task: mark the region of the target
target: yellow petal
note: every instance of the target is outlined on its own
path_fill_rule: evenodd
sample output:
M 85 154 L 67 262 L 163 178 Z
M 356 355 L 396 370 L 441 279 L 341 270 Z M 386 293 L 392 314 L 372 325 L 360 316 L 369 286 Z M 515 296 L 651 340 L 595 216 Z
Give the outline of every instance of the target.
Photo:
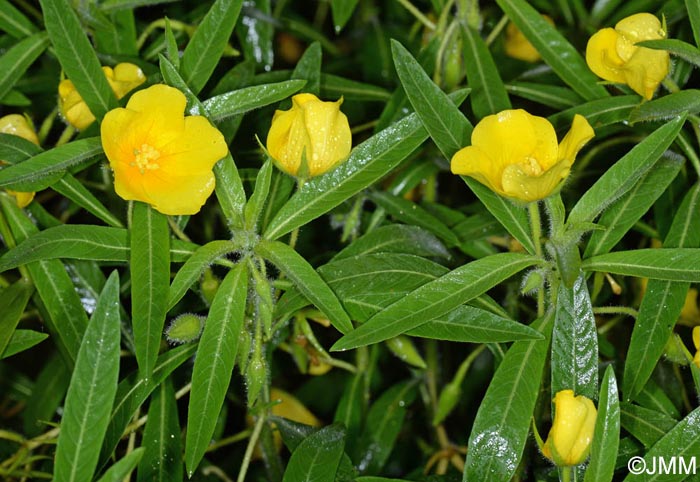
M 528 113 L 521 109 L 515 110 L 506 110 L 493 115 L 486 116 L 477 124 L 472 133 L 472 145 L 488 153 L 488 157 L 494 162 L 493 169 L 500 173 L 506 166 L 525 159 L 530 156 L 537 147 L 538 141 L 535 128 Z
M 542 170 L 546 170 L 552 167 L 558 160 L 558 147 L 556 133 L 551 123 L 546 119 L 542 117 L 530 115 L 529 113 L 525 112 L 529 117 L 530 122 L 534 130 L 535 146 L 533 151 L 527 156 L 537 161 Z
M 558 148 L 558 159 L 565 162 L 571 168 L 577 154 L 584 145 L 593 138 L 595 134 L 592 128 L 584 116 L 577 114 L 574 117 L 571 128 L 562 140 Z
M 36 133 L 25 117 L 19 114 L 10 114 L 0 118 L 0 133 L 9 134 L 21 137 L 39 146 L 39 140 Z
M 95 121 L 95 118 L 71 81 L 66 79 L 59 83 L 59 106 L 61 113 L 66 121 L 78 130 L 83 130 Z
M 637 47 L 635 53 L 626 64 L 623 72 L 626 82 L 634 91 L 648 100 L 652 98 L 655 91 L 668 74 L 670 66 L 670 61 L 669 52 L 662 50 L 655 50 L 642 47 Z
M 22 192 L 10 190 L 8 188 L 7 192 L 14 197 L 18 207 L 23 209 L 31 203 L 35 196 L 35 192 Z
M 693 329 L 692 334 L 693 342 L 696 349 L 696 350 L 700 350 L 700 326 L 695 326 Z
M 212 126 L 204 116 L 187 116 L 184 122 L 184 131 L 171 141 L 163 144 L 154 142 L 154 147 L 160 150 L 161 156 L 158 162 L 162 170 L 171 175 L 177 175 L 198 174 L 205 171 L 211 171 L 214 165 L 227 154 L 228 150 L 224 137 L 219 130 Z
M 212 171 L 205 172 L 193 175 L 176 176 L 170 175 L 161 170 L 156 170 L 143 176 L 144 180 L 142 184 L 148 198 L 155 209 L 166 215 L 191 215 L 198 213 L 215 188 L 215 178 Z
M 615 30 L 626 37 L 634 43 L 646 40 L 656 40 L 665 38 L 666 34 L 659 19 L 655 15 L 648 13 L 639 13 L 627 17 L 619 21 L 615 26 Z
M 294 177 L 297 173 L 301 164 L 301 159 L 306 147 L 310 142 L 308 136 L 303 120 L 303 114 L 298 110 L 291 109 L 287 111 L 278 111 L 269 130 L 266 144 L 268 151 L 273 158 L 280 169 Z
M 612 82 L 625 83 L 625 78 L 622 69 L 624 62 L 619 56 L 617 52 L 617 43 L 619 35 L 613 28 L 605 28 L 597 32 L 589 39 L 586 50 L 586 61 L 590 69 L 598 76 L 608 81 Z
M 488 154 L 478 147 L 474 146 L 468 146 L 458 151 L 451 159 L 451 170 L 454 174 L 470 176 L 499 194 L 505 195 L 501 184 L 502 168 L 491 159 Z
M 570 168 L 564 161 L 560 161 L 548 170 L 537 176 L 534 176 L 529 173 L 520 165 L 516 164 L 508 166 L 503 171 L 502 179 L 503 191 L 506 196 L 526 202 L 531 202 L 540 200 L 545 198 L 552 194 L 559 185 L 569 174 Z
M 303 101 L 304 122 L 309 141 L 306 153 L 310 176 L 315 176 L 326 172 L 348 156 L 351 145 L 350 129 L 347 118 L 339 109 L 342 100 L 335 102 L 327 102 L 308 100 Z
M 593 436 L 597 414 L 596 408 L 591 400 L 581 395 L 574 397 L 573 390 L 562 390 L 556 394 L 554 399 L 555 413 L 553 424 L 546 443 L 549 447 L 553 460 L 559 465 L 567 466 L 580 464 L 587 458 Z
M 126 107 L 128 109 L 145 115 L 153 125 L 159 126 L 158 131 L 181 131 L 184 127 L 184 113 L 186 106 L 186 99 L 183 93 L 177 89 L 163 84 L 156 84 L 147 89 L 141 90 L 133 94 L 129 100 Z
M 146 81 L 146 77 L 140 68 L 134 64 L 124 62 L 126 63 L 120 63 L 114 66 L 112 80 L 108 76 L 108 80 L 117 98 L 120 99 L 126 95 L 126 94 Z

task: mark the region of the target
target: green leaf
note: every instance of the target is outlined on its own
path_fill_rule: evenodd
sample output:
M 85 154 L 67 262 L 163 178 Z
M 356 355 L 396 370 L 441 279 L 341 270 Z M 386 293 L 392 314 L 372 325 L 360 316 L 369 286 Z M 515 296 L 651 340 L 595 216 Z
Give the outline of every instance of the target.
M 643 456 L 648 468 L 660 458 L 670 459 L 671 455 L 675 457 L 678 463 L 678 470 L 671 474 L 664 474 L 659 470 L 652 474 L 646 472 L 639 475 L 630 474 L 623 481 L 628 482 L 652 482 L 659 481 L 670 482 L 686 480 L 686 476 L 693 474 L 691 470 L 684 470 L 697 459 L 697 455 L 700 451 L 700 408 L 696 408 L 669 431 Z M 684 464 L 683 468 L 679 467 L 682 460 Z
M 186 440 L 185 461 L 188 473 L 191 477 L 201 460 L 212 438 L 230 381 L 239 344 L 239 334 L 243 327 L 246 303 L 248 280 L 247 263 L 241 262 L 227 274 L 219 288 L 211 306 L 200 341 L 192 376 L 192 387 L 188 409 L 188 423 Z
M 42 152 L 42 148 L 23 138 L 13 134 L 0 133 L 0 156 L 6 163 L 13 164 L 23 161 Z
M 71 372 L 59 353 L 54 351 L 47 358 L 33 386 L 31 394 L 23 411 L 23 427 L 27 435 L 34 437 L 43 432 L 46 427 L 45 423 L 53 418 L 58 407 L 62 403 L 70 382 Z
M 596 399 L 598 392 L 598 345 L 596 325 L 589 293 L 583 272 L 576 279 L 572 288 L 567 288 L 564 283 L 560 284 L 557 298 L 555 322 L 552 341 L 552 393 L 557 393 L 563 390 L 570 389 L 577 395 L 583 395 L 592 400 Z
M 365 407 L 364 391 L 365 383 L 365 377 L 361 374 L 354 374 L 346 383 L 341 397 L 336 407 L 333 421 L 340 423 L 345 427 L 346 433 L 346 442 L 347 452 L 351 454 L 355 453 L 355 449 L 360 435 Z
M 170 286 L 167 307 L 168 310 L 172 309 L 182 298 L 190 287 L 197 281 L 204 271 L 214 260 L 227 254 L 236 251 L 240 247 L 238 243 L 232 241 L 222 240 L 216 240 L 199 247 L 187 260 L 177 273 Z
M 128 478 L 130 474 L 139 463 L 142 457 L 144 456 L 145 448 L 139 447 L 130 452 L 117 462 L 105 472 L 98 482 L 120 482 Z
M 272 160 L 268 158 L 258 172 L 256 176 L 254 190 L 244 208 L 245 228 L 249 231 L 255 231 L 261 214 L 266 203 L 269 192 L 273 167 Z
M 143 456 L 138 464 L 137 482 L 174 482 L 182 479 L 183 471 L 180 427 L 178 417 L 178 407 L 172 382 L 169 377 L 160 385 L 151 398 L 146 425 L 143 433 L 142 444 L 145 449 Z
M 82 169 L 95 162 L 102 153 L 101 139 L 96 137 L 74 141 L 41 153 L 25 161 L 0 170 L 0 188 L 10 189 L 27 192 L 32 191 L 38 191 L 49 187 L 60 178 L 68 170 L 72 172 Z
M 700 282 L 700 249 L 682 248 L 670 248 L 668 249 L 645 249 L 615 252 L 592 257 L 583 261 L 582 266 L 583 270 L 593 271 L 663 280 L 676 281 Z
M 180 58 L 178 45 L 175 37 L 172 30 L 171 23 L 168 17 L 165 17 L 164 40 L 166 47 L 167 58 L 175 69 L 179 71 L 180 67 Z
M 590 100 L 608 96 L 607 90 L 598 84 L 598 79 L 590 70 L 585 61 L 579 53 L 554 26 L 550 25 L 535 9 L 524 0 L 497 0 L 498 4 L 508 17 L 525 36 L 540 54 L 543 59 L 562 80 L 585 99 Z
M 488 115 L 494 114 L 512 107 L 506 90 L 496 65 L 488 47 L 482 39 L 478 31 L 468 26 L 463 26 L 462 31 L 464 62 L 468 83 L 472 90 L 470 99 L 474 115 L 480 119 Z
M 340 32 L 352 15 L 357 5 L 359 0 L 331 0 L 332 16 L 336 34 Z
M 49 337 L 47 333 L 42 333 L 31 330 L 15 329 L 11 335 L 9 341 L 3 351 L 0 351 L 0 359 L 4 359 L 31 348 Z
M 641 104 L 630 113 L 629 121 L 633 123 L 651 121 L 661 121 L 685 114 L 697 114 L 700 110 L 700 90 L 694 89 L 689 89 L 673 93 Z
M 391 98 L 391 94 L 385 89 L 374 85 L 349 79 L 331 74 L 321 73 L 321 96 L 327 98 L 338 98 L 342 96 L 346 101 L 369 101 L 386 102 Z
M 368 412 L 364 431 L 358 444 L 361 449 L 360 453 L 355 461 L 361 472 L 368 474 L 374 474 L 379 472 L 385 464 L 393 448 L 404 421 L 408 407 L 413 403 L 417 392 L 416 381 L 403 381 L 393 386 L 387 390 L 373 403 Z
M 321 42 L 315 41 L 307 48 L 303 55 L 299 58 L 292 74 L 291 79 L 305 80 L 307 82 L 304 91 L 318 96 L 320 95 L 322 55 Z
M 618 450 L 620 434 L 620 411 L 618 390 L 613 368 L 610 364 L 606 369 L 604 377 L 602 381 L 598 406 L 598 412 L 591 449 L 591 455 L 583 482 L 610 482 L 613 477 Z
M 226 157 L 216 163 L 214 167 L 214 172 L 216 180 L 216 185 L 215 192 L 221 209 L 229 225 L 229 229 L 239 229 L 244 227 L 244 220 L 243 213 L 246 202 L 246 197 L 243 185 L 237 168 L 229 151 Z
M 203 102 L 204 107 L 210 120 L 217 123 L 230 117 L 240 115 L 265 106 L 278 102 L 297 92 L 306 85 L 306 80 L 290 80 L 282 82 L 246 87 L 213 97 Z
M 180 61 L 181 67 L 180 71 L 185 82 L 192 90 L 195 95 L 199 93 L 208 81 L 219 61 L 226 47 L 241 10 L 242 0 L 217 0 L 212 6 L 198 27 L 187 46 Z
M 274 28 L 274 24 L 268 19 L 272 16 L 271 5 L 271 0 L 250 0 L 245 4 L 254 10 L 244 10 L 244 17 L 236 30 L 239 40 L 244 52 L 244 58 L 254 60 L 260 69 L 266 71 L 271 70 L 274 58 L 273 44 Z M 258 16 L 262 14 L 262 19 Z
M 649 40 L 635 43 L 635 46 L 668 51 L 672 55 L 677 56 L 696 67 L 700 67 L 700 50 L 691 44 L 677 39 L 662 39 L 658 40 Z
M 603 174 L 590 189 L 583 194 L 571 211 L 568 218 L 568 223 L 575 225 L 593 221 L 597 216 L 613 202 L 630 190 L 656 163 L 676 137 L 683 124 L 685 117 L 681 116 L 659 128 L 638 144 Z
M 375 253 L 400 253 L 426 257 L 450 258 L 450 254 L 440 240 L 430 233 L 416 226 L 397 224 L 382 226 L 371 231 L 354 241 L 336 255 L 333 259 L 335 261 L 350 257 Z
M 609 252 L 651 207 L 676 177 L 684 163 L 682 159 L 662 157 L 654 168 L 649 170 L 637 183 L 631 190 L 610 205 L 603 213 L 597 223 L 606 229 L 592 231 L 583 257 L 587 258 Z
M 324 214 L 383 177 L 390 172 L 413 152 L 428 136 L 416 114 L 407 117 L 374 135 L 353 149 L 348 159 L 333 171 L 307 181 L 279 211 L 268 226 L 263 236 L 267 239 L 276 239 Z M 456 100 L 463 100 L 464 90 L 456 96 Z
M 100 3 L 100 9 L 104 11 L 116 11 L 136 8 L 142 6 L 150 6 L 174 2 L 178 0 L 106 0 Z
M 685 5 L 692 29 L 695 42 L 696 46 L 700 47 L 700 5 L 692 0 L 685 0 Z
M 42 303 L 48 315 L 43 318 L 54 342 L 58 347 L 68 365 L 72 366 L 77 356 L 85 328 L 88 322 L 87 317 L 73 283 L 67 273 L 64 264 L 57 260 L 45 260 L 27 264 L 27 268 Z M 0 205 L 17 242 L 21 242 L 39 232 L 24 212 L 18 208 L 16 204 L 5 196 L 0 196 Z
M 539 391 L 553 324 L 553 315 L 534 321 L 532 326 L 545 336 L 546 340 L 524 341 L 516 342 L 510 347 L 495 373 L 480 405 L 471 431 L 463 480 L 468 481 L 480 481 L 486 478 L 491 481 L 509 481 L 517 468 L 527 439 L 531 419 Z
M 138 372 L 134 372 L 119 383 L 114 404 L 110 413 L 108 426 L 100 455 L 100 464 L 104 463 L 109 459 L 137 409 L 144 403 L 153 390 L 159 386 L 173 371 L 193 356 L 197 348 L 195 343 L 180 346 L 167 351 L 160 356 L 157 361 L 151 376 L 145 378 L 140 376 Z
M 333 346 L 331 350 L 345 350 L 379 342 L 406 332 L 442 315 L 482 294 L 492 287 L 528 266 L 538 263 L 538 258 L 512 253 L 502 253 L 477 260 L 462 266 L 418 288 L 374 316 L 358 328 L 343 337 Z
M 427 230 L 438 236 L 450 246 L 454 246 L 459 244 L 457 237 L 444 223 L 420 206 L 399 196 L 395 196 L 389 193 L 380 191 L 369 194 L 369 199 L 399 220 L 407 224 L 417 226 Z
M 689 283 L 655 280 L 649 280 L 632 333 L 626 361 L 623 382 L 623 392 L 627 401 L 643 390 L 653 370 L 664 351 L 665 347 L 683 307 L 689 287 Z M 676 212 L 670 229 L 664 241 L 664 246 L 668 248 L 700 248 L 700 231 L 696 228 L 700 222 L 700 184 L 696 184 L 687 194 Z
M 343 454 L 345 431 L 341 425 L 331 425 L 321 429 L 304 439 L 293 451 L 283 477 L 283 482 L 296 482 L 331 481 L 335 479 L 335 475 L 341 458 Z
M 0 29 L 15 38 L 20 39 L 30 36 L 38 30 L 25 15 L 10 3 L 6 0 L 0 0 Z
M 130 237 L 130 261 L 132 316 L 132 323 L 136 348 L 136 356 L 140 371 L 146 377 L 150 375 L 157 360 L 167 309 L 170 274 L 169 241 L 169 230 L 166 216 L 156 211 L 148 205 L 140 202 L 134 202 L 133 207 Z
M 535 246 L 530 233 L 528 217 L 525 209 L 502 197 L 495 193 L 485 186 L 474 179 L 465 176 L 461 176 L 463 180 L 480 200 L 488 210 L 515 239 L 522 244 L 528 253 L 535 254 Z
M 644 408 L 639 406 L 627 403 L 622 403 L 620 411 L 622 428 L 631 434 L 647 448 L 652 446 L 674 427 L 678 423 L 675 419 L 661 412 Z
M 117 387 L 120 357 L 119 277 L 115 270 L 110 276 L 101 294 L 96 308 L 87 327 L 77 358 L 67 395 L 56 451 L 54 473 L 54 479 L 58 482 L 74 481 L 79 482 L 91 480 L 97 465 L 100 449 L 107 426 Z
M 399 42 L 392 40 L 391 45 L 395 67 L 407 96 L 413 107 L 433 140 L 446 158 L 449 159 L 460 149 L 469 143 L 472 127 L 470 123 L 448 96 L 430 79 L 421 66 L 413 57 Z
M 206 111 L 199 99 L 188 84 L 183 78 L 178 70 L 168 58 L 161 54 L 158 54 L 159 64 L 161 74 L 166 84 L 176 88 L 182 92 L 187 101 L 186 108 L 186 112 L 191 115 L 205 115 Z
M 263 240 L 255 248 L 256 253 L 272 263 L 292 281 L 299 290 L 327 316 L 335 328 L 342 333 L 346 333 L 352 330 L 352 324 L 345 310 L 334 293 L 307 261 L 289 246 L 280 242 Z
M 663 412 L 675 419 L 679 419 L 681 417 L 679 411 L 674 402 L 670 399 L 668 394 L 664 390 L 664 388 L 659 385 L 651 378 L 640 393 L 636 395 L 634 401 L 646 408 Z
M 33 286 L 21 279 L 0 291 L 0 352 L 1 358 L 9 356 L 5 352 L 29 300 L 34 290 Z
M 62 178 L 57 181 L 52 187 L 55 191 L 59 193 L 87 211 L 111 226 L 119 228 L 123 228 L 121 221 L 117 218 L 80 182 L 76 178 L 69 174 L 65 174 Z
M 583 103 L 583 99 L 569 88 L 542 83 L 538 83 L 519 81 L 514 81 L 504 86 L 506 91 L 516 96 L 559 110 L 575 107 Z
M 0 98 L 5 97 L 16 83 L 25 73 L 32 64 L 45 50 L 49 43 L 46 33 L 42 32 L 32 35 L 20 41 L 4 52 L 0 59 Z
M 68 79 L 70 79 L 94 116 L 99 120 L 110 110 L 118 106 L 117 100 L 101 68 L 100 62 L 76 14 L 68 0 L 40 0 L 45 25 L 59 61 Z
M 594 129 L 627 121 L 632 110 L 639 105 L 640 99 L 638 95 L 627 95 L 623 96 L 610 97 L 579 104 L 573 107 L 548 117 L 548 119 L 554 126 L 558 130 L 569 129 L 575 114 L 579 114 L 586 118 L 587 120 Z

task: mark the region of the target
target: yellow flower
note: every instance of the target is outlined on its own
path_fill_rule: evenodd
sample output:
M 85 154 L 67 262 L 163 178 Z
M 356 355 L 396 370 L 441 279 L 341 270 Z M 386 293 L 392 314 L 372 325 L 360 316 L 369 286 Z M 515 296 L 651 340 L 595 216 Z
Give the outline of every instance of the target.
M 451 159 L 451 169 L 454 174 L 467 175 L 472 177 L 500 195 L 527 202 L 540 200 L 550 195 L 568 175 L 577 153 L 594 135 L 593 130 L 585 118 L 577 114 L 574 118 L 572 127 L 559 145 L 552 125 L 545 118 L 534 116 L 523 110 L 504 110 L 497 114 L 487 116 L 476 125 L 471 136 L 472 145 L 459 150 Z
M 15 135 L 20 137 L 39 146 L 39 140 L 35 131 L 24 116 L 17 114 L 11 114 L 0 118 L 0 133 Z M 34 198 L 35 192 L 20 192 L 11 190 L 7 190 L 8 193 L 14 196 L 19 207 L 23 208 L 30 204 Z
M 694 326 L 692 333 L 692 337 L 696 352 L 693 359 L 693 363 L 700 369 L 700 326 Z
M 569 466 L 581 464 L 588 456 L 594 432 L 597 413 L 595 406 L 591 400 L 581 395 L 574 397 L 573 390 L 562 390 L 556 394 L 554 399 L 555 413 L 553 424 L 543 448 L 543 454 L 559 466 Z
M 506 28 L 505 49 L 506 55 L 516 59 L 528 62 L 535 62 L 541 59 L 540 54 L 513 22 L 510 22 Z M 543 17 L 549 24 L 554 26 L 554 22 L 551 17 L 543 14 Z
M 660 82 L 668 75 L 670 62 L 669 55 L 667 51 L 634 46 L 637 42 L 662 39 L 666 38 L 666 34 L 658 18 L 648 13 L 640 13 L 625 18 L 616 24 L 615 28 L 607 28 L 600 30 L 589 39 L 586 51 L 586 60 L 590 69 L 598 76 L 610 82 L 624 83 L 637 93 L 647 99 L 651 99 Z
M 700 310 L 698 306 L 698 290 L 695 288 L 690 288 L 686 296 L 686 298 L 680 314 L 680 322 L 687 325 L 692 326 L 697 325 L 700 321 Z
M 83 130 L 88 126 L 96 119 L 76 89 L 72 81 L 66 79 L 61 81 L 58 88 L 59 94 L 59 107 L 62 114 L 66 121 L 78 130 Z M 113 68 L 105 66 L 102 69 L 110 86 L 118 99 L 120 99 L 133 89 L 144 83 L 146 79 L 143 73 L 139 67 L 130 63 L 120 63 Z
M 267 138 L 267 150 L 279 168 L 290 175 L 304 178 L 321 175 L 333 168 L 347 158 L 351 149 L 351 133 L 347 118 L 340 110 L 342 98 L 336 102 L 325 102 L 320 100 L 313 94 L 305 93 L 292 96 L 292 109 L 285 111 L 276 111 Z
M 159 84 L 133 94 L 125 108 L 114 109 L 106 114 L 101 126 L 102 146 L 114 172 L 116 193 L 123 199 L 141 201 L 149 204 L 162 213 L 170 215 L 196 214 L 214 189 L 215 181 L 212 170 L 217 161 L 227 154 L 227 146 L 222 134 L 203 116 L 184 116 L 186 101 L 184 94 L 175 88 Z

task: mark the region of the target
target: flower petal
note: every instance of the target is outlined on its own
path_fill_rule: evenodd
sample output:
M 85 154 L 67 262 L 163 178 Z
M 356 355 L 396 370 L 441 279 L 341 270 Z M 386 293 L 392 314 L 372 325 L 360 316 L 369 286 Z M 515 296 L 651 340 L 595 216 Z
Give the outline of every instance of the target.
M 153 124 L 158 126 L 159 130 L 181 131 L 184 127 L 184 114 L 186 106 L 186 99 L 183 93 L 177 89 L 163 84 L 156 84 L 147 89 L 141 90 L 133 94 L 129 100 L 126 107 L 128 109 L 140 113 L 145 117 L 150 117 Z
M 649 101 L 652 97 L 659 85 L 668 74 L 670 66 L 670 59 L 668 51 L 650 49 L 642 47 L 638 47 L 633 55 L 627 63 L 623 72 L 626 82 L 634 91 Z
M 500 194 L 504 194 L 501 182 L 502 168 L 494 162 L 485 151 L 478 147 L 474 146 L 468 146 L 458 151 L 451 159 L 451 169 L 452 173 L 460 175 L 466 175 L 472 177 L 492 190 Z
M 613 28 L 606 28 L 598 31 L 589 39 L 586 50 L 586 61 L 590 69 L 601 78 L 611 82 L 624 83 L 625 79 L 622 69 L 624 62 L 617 52 L 617 43 L 619 35 Z
M 227 154 L 228 150 L 225 139 L 219 130 L 212 126 L 208 119 L 202 116 L 187 116 L 184 122 L 184 131 L 177 137 L 164 144 L 154 142 L 153 146 L 160 151 L 161 156 L 158 160 L 161 169 L 171 175 L 192 175 L 211 170 L 216 163 Z
M 615 26 L 615 30 L 627 38 L 633 43 L 646 40 L 656 40 L 666 38 L 666 34 L 659 19 L 655 15 L 648 13 L 637 13 L 620 20 Z
M 534 132 L 536 143 L 534 150 L 530 153 L 529 157 L 534 158 L 543 170 L 547 170 L 557 162 L 558 147 L 556 133 L 551 123 L 545 118 L 531 115 L 526 112 L 530 119 Z
M 531 119 L 533 117 L 521 108 L 516 110 L 506 110 L 494 115 L 486 116 L 477 124 L 472 133 L 472 146 L 479 147 L 483 152 L 488 152 L 488 156 L 492 161 L 491 172 L 498 173 L 499 180 L 500 174 L 505 167 L 511 164 L 521 162 L 530 157 L 537 146 L 536 130 Z
M 565 161 L 560 161 L 539 176 L 533 176 L 524 169 L 522 165 L 514 164 L 506 167 L 503 172 L 502 177 L 502 183 L 504 195 L 527 202 L 537 201 L 545 198 L 552 194 L 560 184 L 562 180 L 566 178 L 570 171 L 570 167 Z
M 267 149 L 271 156 L 275 159 L 278 166 L 284 171 L 291 175 L 296 175 L 300 167 L 302 154 L 310 141 L 306 129 L 304 125 L 303 116 L 299 110 L 291 109 L 287 111 L 278 111 L 275 115 L 267 137 Z
M 350 152 L 351 142 L 350 130 L 347 117 L 339 110 L 342 99 L 336 102 L 310 101 L 304 101 L 303 108 L 304 122 L 309 141 L 306 154 L 310 175 L 314 176 L 325 172 L 346 158 Z
M 143 184 L 151 203 L 155 209 L 164 214 L 171 215 L 192 215 L 198 212 L 212 193 L 215 187 L 215 178 L 212 171 L 203 172 L 198 174 L 177 176 L 168 174 L 159 169 L 148 173 L 147 179 Z
M 589 123 L 583 116 L 576 114 L 574 117 L 571 128 L 562 140 L 558 148 L 558 157 L 559 161 L 564 161 L 569 168 L 572 165 L 576 156 L 582 147 L 591 139 L 596 135 Z

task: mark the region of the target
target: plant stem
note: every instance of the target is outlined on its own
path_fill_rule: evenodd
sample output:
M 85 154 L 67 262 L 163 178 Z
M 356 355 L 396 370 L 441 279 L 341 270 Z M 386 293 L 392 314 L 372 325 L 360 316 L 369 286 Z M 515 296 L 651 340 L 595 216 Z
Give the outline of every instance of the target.
M 397 0 L 407 10 L 421 23 L 430 30 L 436 30 L 436 25 L 421 12 L 408 0 Z
M 538 202 L 532 202 L 528 204 L 528 208 L 532 233 L 536 256 L 544 260 L 541 239 L 542 234 L 541 219 Z M 545 315 L 545 296 L 544 287 L 539 287 L 537 294 L 537 314 L 539 318 Z
M 237 479 L 237 482 L 244 482 L 245 478 L 253 453 L 255 447 L 265 421 L 265 414 L 263 411 L 260 415 L 255 425 L 247 446 Z

